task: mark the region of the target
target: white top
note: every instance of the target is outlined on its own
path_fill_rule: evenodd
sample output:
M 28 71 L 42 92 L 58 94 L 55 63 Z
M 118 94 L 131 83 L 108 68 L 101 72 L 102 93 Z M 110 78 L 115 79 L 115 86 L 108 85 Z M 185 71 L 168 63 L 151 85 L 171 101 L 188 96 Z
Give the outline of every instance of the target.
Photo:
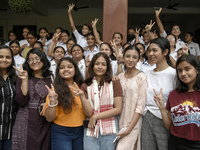
M 86 71 L 85 60 L 83 59 L 79 61 L 78 66 L 79 69 L 83 77 L 84 80 L 85 78 L 85 69 Z
M 77 41 L 77 45 L 78 44 L 83 48 L 88 46 L 87 41 L 88 40 L 84 38 L 84 36 L 80 34 L 77 30 L 77 28 L 73 33 Z
M 26 44 L 27 44 L 27 47 L 30 45 L 26 39 L 19 41 L 21 47 L 22 46 Z
M 18 54 L 19 55 L 14 56 L 15 64 L 16 67 L 20 70 L 21 70 L 20 65 L 20 64 L 24 65 L 23 64 L 25 61 L 25 59 Z M 18 74 L 17 70 L 16 73 Z
M 85 60 L 86 58 L 87 60 L 88 55 L 90 55 L 89 59 L 92 60 L 93 56 L 98 53 L 99 53 L 99 49 L 95 46 L 93 51 L 90 51 L 89 47 L 86 51 L 84 51 Z
M 56 74 L 56 69 L 57 65 L 54 59 L 51 61 L 50 60 L 51 65 L 50 70 L 51 70 L 53 75 L 54 75 L 54 79 Z
M 8 42 L 3 45 L 5 45 L 9 47 L 9 44 L 11 41 Z
M 190 54 L 192 54 L 196 56 L 200 56 L 200 51 L 199 44 L 194 42 L 192 42 L 189 44 L 186 43 L 186 45 L 188 48 L 190 52 Z
M 154 96 L 155 94 L 153 90 L 154 88 L 158 94 L 160 93 L 160 89 L 162 88 L 162 92 L 163 98 L 165 105 L 165 107 L 168 99 L 168 96 L 171 91 L 175 89 L 176 83 L 176 71 L 172 67 L 168 67 L 168 68 L 162 71 L 156 72 L 153 70 L 151 70 L 145 73 L 147 76 L 148 85 L 147 92 L 147 100 L 145 110 L 145 114 L 147 111 L 148 110 L 157 117 L 161 119 L 162 119 L 162 117 L 159 109 L 156 104 L 154 100 Z
M 110 61 L 112 69 L 112 74 L 114 77 L 117 73 L 118 64 L 116 60 L 111 60 L 110 58 Z
M 47 41 L 47 38 L 45 41 L 45 46 L 43 46 L 43 47 L 45 51 L 45 53 L 49 61 L 53 58 L 49 56 L 48 55 L 48 50 L 52 41 L 52 39 L 51 39 Z M 41 38 L 37 41 L 40 41 L 41 43 Z
M 141 66 L 142 64 L 145 60 L 143 57 L 143 61 L 142 63 L 140 59 L 139 61 L 136 65 L 135 68 L 139 70 L 141 70 Z
M 49 47 L 52 41 L 52 39 L 51 39 L 47 41 L 47 38 L 45 41 L 45 46 L 43 46 L 44 49 L 47 55 Z M 37 41 L 40 41 L 41 43 L 41 38 Z
M 146 72 L 152 70 L 156 68 L 156 64 L 153 64 L 152 66 L 147 62 L 149 61 L 145 61 L 141 64 L 140 71 L 141 71 L 145 73 Z
M 135 38 L 130 42 L 131 41 L 127 42 L 130 43 L 132 45 L 134 45 L 136 40 L 136 38 Z M 143 44 L 144 43 L 143 38 L 142 39 L 139 35 L 139 42 Z
M 66 44 L 61 41 L 62 42 L 57 42 L 56 47 L 59 46 L 63 47 L 65 51 L 67 51 L 67 47 Z
M 68 57 L 73 58 L 72 55 L 68 55 L 68 53 L 66 52 L 64 57 Z

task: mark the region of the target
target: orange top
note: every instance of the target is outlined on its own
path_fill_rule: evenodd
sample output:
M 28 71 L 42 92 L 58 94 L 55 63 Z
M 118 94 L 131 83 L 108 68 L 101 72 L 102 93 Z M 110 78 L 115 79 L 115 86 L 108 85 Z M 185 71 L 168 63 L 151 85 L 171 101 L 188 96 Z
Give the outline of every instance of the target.
M 83 119 L 84 121 L 86 117 L 83 111 L 82 105 L 80 97 L 74 95 L 74 100 L 75 104 L 73 106 L 72 104 L 72 109 L 71 113 L 67 114 L 64 113 L 62 106 L 58 106 L 57 104 L 56 109 L 56 117 L 54 121 L 53 121 L 54 123 L 62 126 L 71 127 L 75 127 L 82 126 L 83 124 Z M 47 109 L 49 100 L 49 98 L 47 95 L 46 100 L 46 104 L 44 112 Z M 45 112 L 44 113 L 45 115 Z

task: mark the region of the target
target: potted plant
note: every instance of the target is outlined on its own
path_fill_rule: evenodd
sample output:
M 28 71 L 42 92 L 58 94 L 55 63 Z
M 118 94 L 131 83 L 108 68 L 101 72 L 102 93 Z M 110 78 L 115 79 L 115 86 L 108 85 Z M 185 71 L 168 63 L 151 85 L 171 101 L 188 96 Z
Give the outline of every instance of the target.
M 8 3 L 11 9 L 12 10 L 17 13 L 28 14 L 32 9 L 33 4 L 33 0 L 8 0 Z

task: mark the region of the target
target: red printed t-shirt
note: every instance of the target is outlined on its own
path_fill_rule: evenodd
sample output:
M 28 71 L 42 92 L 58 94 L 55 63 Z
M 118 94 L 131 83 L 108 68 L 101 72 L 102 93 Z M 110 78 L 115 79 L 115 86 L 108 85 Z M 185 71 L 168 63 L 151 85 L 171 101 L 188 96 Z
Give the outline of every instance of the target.
M 171 112 L 171 116 L 172 122 L 170 128 L 170 133 L 177 137 L 187 139 L 193 141 L 200 141 L 200 96 L 200 92 L 196 91 L 191 92 L 187 92 L 179 93 L 175 90 L 173 90 L 169 95 L 166 107 L 167 110 Z

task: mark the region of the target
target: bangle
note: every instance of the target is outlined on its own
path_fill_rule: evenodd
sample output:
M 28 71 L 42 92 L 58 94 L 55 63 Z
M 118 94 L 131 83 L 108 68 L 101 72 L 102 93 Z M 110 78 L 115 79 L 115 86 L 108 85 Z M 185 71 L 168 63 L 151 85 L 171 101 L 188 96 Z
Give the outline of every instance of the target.
M 57 100 L 56 104 L 52 105 L 50 103 L 51 99 L 48 103 L 49 108 L 50 107 L 54 107 L 58 105 L 58 101 Z

